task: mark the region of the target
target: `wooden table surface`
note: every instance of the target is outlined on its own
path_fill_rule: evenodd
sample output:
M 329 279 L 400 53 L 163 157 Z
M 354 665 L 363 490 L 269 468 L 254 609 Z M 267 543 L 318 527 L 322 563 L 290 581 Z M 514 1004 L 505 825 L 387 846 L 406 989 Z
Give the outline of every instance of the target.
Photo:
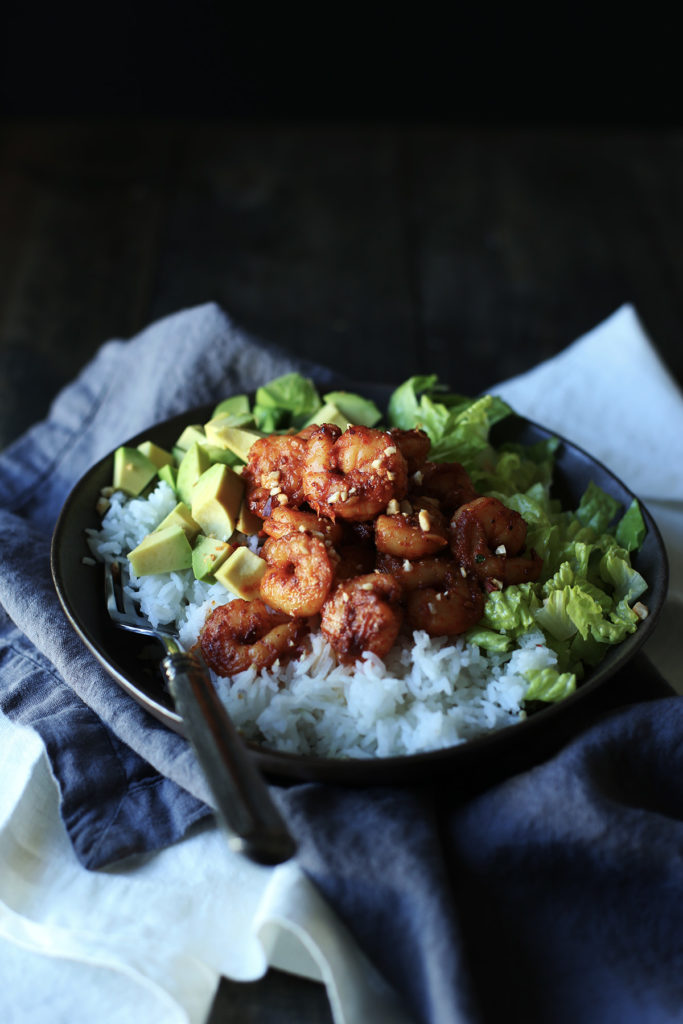
M 504 128 L 381 121 L 352 122 L 13 117 L 0 123 L 0 448 L 44 415 L 53 396 L 109 337 L 128 337 L 156 318 L 194 304 L 216 301 L 245 329 L 360 379 L 398 381 L 416 372 L 436 372 L 458 390 L 470 394 L 553 355 L 625 302 L 633 303 L 674 376 L 683 384 L 683 129 L 667 126 Z M 211 1022 L 331 1021 L 325 992 L 317 985 L 274 972 L 254 985 L 222 984 Z M 610 373 L 609 366 L 595 366 L 595 374 Z

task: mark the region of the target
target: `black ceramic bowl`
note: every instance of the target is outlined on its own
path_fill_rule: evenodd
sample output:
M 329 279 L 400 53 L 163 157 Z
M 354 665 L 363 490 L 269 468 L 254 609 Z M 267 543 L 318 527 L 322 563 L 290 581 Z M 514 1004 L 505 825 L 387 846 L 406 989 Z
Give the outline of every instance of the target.
M 256 761 L 265 773 L 282 781 L 313 780 L 358 785 L 416 782 L 447 772 L 459 787 L 475 788 L 539 761 L 566 739 L 585 721 L 588 704 L 629 664 L 653 630 L 666 595 L 668 571 L 665 549 L 654 520 L 640 503 L 648 532 L 641 548 L 633 557 L 633 564 L 649 583 L 649 590 L 642 599 L 650 614 L 621 644 L 609 650 L 600 665 L 588 673 L 576 692 L 558 704 L 548 705 L 517 724 L 446 749 L 400 757 L 351 759 L 311 757 L 278 752 L 250 743 Z M 138 702 L 164 724 L 182 734 L 182 724 L 158 671 L 159 651 L 146 639 L 114 629 L 104 606 L 101 566 L 84 565 L 83 558 L 89 554 L 84 530 L 100 526 L 95 507 L 101 488 L 111 483 L 113 452 L 92 467 L 75 486 L 62 509 L 52 540 L 51 564 L 54 583 L 62 606 L 75 631 L 114 679 Z M 627 507 L 635 495 L 606 468 L 567 440 L 560 440 L 552 493 L 568 508 L 575 507 L 591 479 Z M 193 410 L 157 425 L 126 442 L 133 446 L 148 438 L 168 449 L 187 423 L 207 421 L 211 407 Z M 534 443 L 552 435 L 542 427 L 514 414 L 497 423 L 491 435 L 495 445 L 505 442 Z

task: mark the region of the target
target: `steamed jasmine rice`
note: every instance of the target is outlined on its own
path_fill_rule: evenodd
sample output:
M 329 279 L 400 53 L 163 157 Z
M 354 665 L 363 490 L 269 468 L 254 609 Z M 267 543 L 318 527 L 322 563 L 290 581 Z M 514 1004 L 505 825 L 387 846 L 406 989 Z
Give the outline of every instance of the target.
M 506 653 L 489 652 L 459 638 L 436 637 L 418 629 L 398 642 L 384 661 L 367 652 L 354 666 L 341 666 L 322 634 L 311 635 L 309 650 L 301 658 L 257 672 L 253 668 L 229 678 L 213 678 L 231 717 L 245 737 L 282 751 L 330 757 L 386 757 L 432 750 L 454 745 L 522 720 L 529 672 L 555 666 L 557 659 L 539 629 L 533 629 L 516 640 L 516 648 Z M 177 627 L 181 644 L 188 650 L 195 644 L 208 612 L 233 598 L 221 584 L 196 581 L 191 570 L 131 578 L 130 591 L 139 602 L 141 610 L 154 626 L 173 624 Z M 89 532 L 89 545 L 97 558 L 109 560 L 124 557 L 174 509 L 177 499 L 171 487 L 161 481 L 148 498 L 127 499 L 120 491 L 113 494 L 100 530 Z

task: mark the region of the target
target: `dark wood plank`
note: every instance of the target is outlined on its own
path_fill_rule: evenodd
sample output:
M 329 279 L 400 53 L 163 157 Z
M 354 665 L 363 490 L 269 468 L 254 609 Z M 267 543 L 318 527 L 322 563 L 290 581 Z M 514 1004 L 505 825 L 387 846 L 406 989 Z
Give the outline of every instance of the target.
M 263 978 L 253 982 L 243 983 L 222 979 L 207 1024 L 226 1024 L 237 1021 L 241 1024 L 302 1024 L 332 1024 L 333 1019 L 326 991 L 322 984 L 272 969 Z
M 0 168 L 0 191 L 10 209 L 0 243 L 0 263 L 9 269 L 0 284 L 1 344 L 3 374 L 0 389 L 0 427 L 3 440 L 16 435 L 44 412 L 56 390 L 74 376 L 100 343 L 112 336 L 127 336 L 143 325 L 147 314 L 149 278 L 154 266 L 158 220 L 166 199 L 165 169 L 173 142 L 173 130 L 131 124 L 118 131 L 105 123 L 26 123 L 0 127 L 3 144 Z
M 683 154 L 680 135 L 498 132 L 456 132 L 436 129 L 416 132 L 407 146 L 406 158 L 413 170 L 412 216 L 415 228 L 424 337 L 424 363 L 447 376 L 466 392 L 479 391 L 497 380 L 516 374 L 551 356 L 625 302 L 634 302 L 679 381 L 683 379 L 683 358 L 679 345 L 683 270 L 679 212 L 683 198 Z
M 210 124 L 198 126 L 187 139 L 183 164 L 160 243 L 158 276 L 151 311 L 155 315 L 214 298 L 245 329 L 360 379 L 393 379 L 405 375 L 417 359 L 415 312 L 409 285 L 401 196 L 396 175 L 396 132 L 383 128 L 256 126 L 249 128 Z

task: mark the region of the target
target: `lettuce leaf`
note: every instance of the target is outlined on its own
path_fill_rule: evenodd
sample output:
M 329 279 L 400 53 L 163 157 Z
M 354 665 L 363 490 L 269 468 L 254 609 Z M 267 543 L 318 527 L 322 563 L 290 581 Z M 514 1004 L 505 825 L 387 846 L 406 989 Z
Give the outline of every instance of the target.
M 629 507 L 617 525 L 615 533 L 615 537 L 618 544 L 629 552 L 638 550 L 646 536 L 646 526 L 637 500 L 633 499 Z
M 561 672 L 551 666 L 546 668 L 531 670 L 524 675 L 529 684 L 525 697 L 526 701 L 537 700 L 548 702 L 558 702 L 574 692 L 576 688 L 576 674 L 568 672 Z
M 257 425 L 260 429 L 272 431 L 278 429 L 301 426 L 323 405 L 313 381 L 296 372 L 292 372 L 275 379 L 257 389 L 254 404 L 254 414 Z
M 411 377 L 392 393 L 388 406 L 388 421 L 390 425 L 404 429 L 420 427 L 428 434 L 431 442 L 430 458 L 436 461 L 458 461 L 468 467 L 479 453 L 490 450 L 488 435 L 493 424 L 511 413 L 510 407 L 498 397 L 489 395 L 473 399 L 446 391 L 439 383 L 436 375 Z

